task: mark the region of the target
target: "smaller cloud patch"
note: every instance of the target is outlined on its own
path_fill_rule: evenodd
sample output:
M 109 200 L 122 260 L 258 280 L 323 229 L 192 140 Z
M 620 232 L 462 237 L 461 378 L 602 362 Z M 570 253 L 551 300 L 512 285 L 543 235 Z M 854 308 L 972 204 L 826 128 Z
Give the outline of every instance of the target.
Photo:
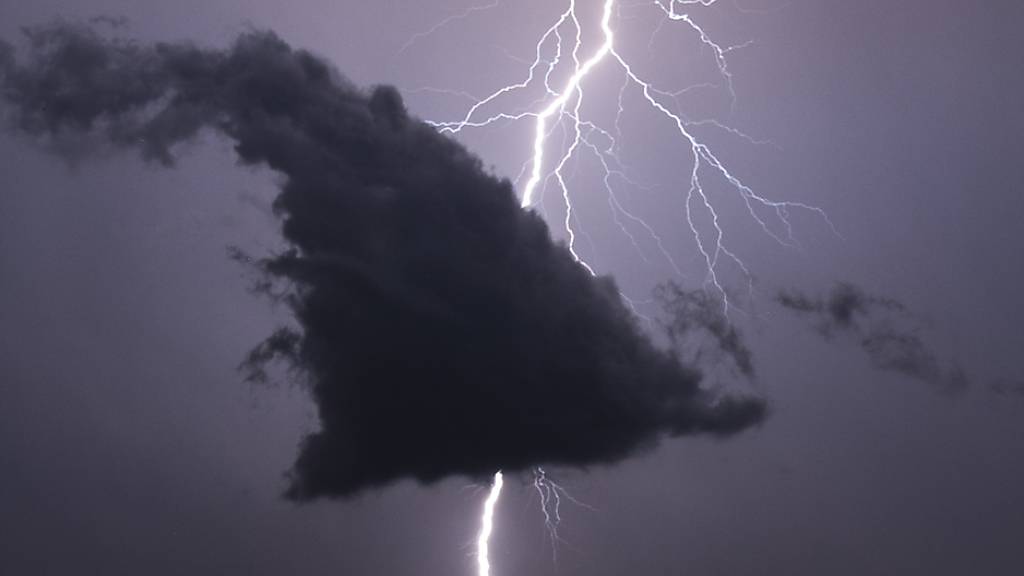
M 667 318 L 662 321 L 663 327 L 674 349 L 691 354 L 690 362 L 694 365 L 713 367 L 725 364 L 735 373 L 749 379 L 755 376 L 754 356 L 745 343 L 741 332 L 726 316 L 721 299 L 703 289 L 689 290 L 672 281 L 657 287 L 655 297 L 666 313 Z
M 853 339 L 877 369 L 900 374 L 909 378 L 927 383 L 945 391 L 960 391 L 969 385 L 968 377 L 960 366 L 942 361 L 923 339 L 921 322 L 898 300 L 869 294 L 853 284 L 839 283 L 825 297 L 812 297 L 796 290 L 784 290 L 778 294 L 776 300 L 782 307 L 810 320 L 817 331 L 828 340 L 841 337 Z

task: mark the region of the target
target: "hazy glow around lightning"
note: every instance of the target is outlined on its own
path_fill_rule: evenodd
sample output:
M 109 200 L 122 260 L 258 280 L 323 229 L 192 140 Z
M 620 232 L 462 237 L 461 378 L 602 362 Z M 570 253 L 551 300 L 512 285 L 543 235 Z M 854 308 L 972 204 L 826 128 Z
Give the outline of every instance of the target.
M 503 486 L 503 476 L 500 471 L 495 474 L 490 492 L 485 502 L 481 523 L 481 528 L 478 536 L 477 547 L 478 576 L 490 576 L 489 543 L 493 528 L 494 511 Z

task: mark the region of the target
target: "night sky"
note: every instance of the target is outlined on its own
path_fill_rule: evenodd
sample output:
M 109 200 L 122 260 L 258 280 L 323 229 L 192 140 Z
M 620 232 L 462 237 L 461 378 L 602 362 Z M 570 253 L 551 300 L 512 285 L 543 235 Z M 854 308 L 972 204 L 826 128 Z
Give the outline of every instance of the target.
M 754 145 L 714 130 L 701 133 L 737 174 L 768 198 L 813 204 L 827 212 L 839 235 L 813 214 L 793 213 L 798 248 L 778 246 L 717 186 L 729 246 L 748 264 L 755 280 L 752 299 L 735 268 L 722 275 L 745 309 L 731 314 L 753 356 L 754 377 L 710 368 L 705 384 L 764 398 L 769 412 L 736 421 L 727 438 L 684 435 L 614 464 L 548 470 L 587 508 L 565 502 L 556 561 L 529 474 L 510 476 L 498 508 L 492 551 L 493 574 L 659 575 L 1018 573 L 1023 570 L 1024 376 L 1018 364 L 1024 284 L 1020 144 L 1024 123 L 1024 40 L 1017 31 L 1024 9 L 1015 3 L 771 1 L 721 2 L 692 12 L 714 37 L 728 45 L 755 42 L 728 54 L 737 102 L 719 90 L 699 90 L 685 103 L 696 116 L 713 116 L 773 145 Z M 425 485 L 369 474 L 354 496 L 337 485 L 306 497 L 344 491 L 348 497 L 295 503 L 284 497 L 302 439 L 319 428 L 316 400 L 302 384 L 247 382 L 238 364 L 292 314 L 252 291 L 253 270 L 230 256 L 235 246 L 260 259 L 285 246 L 271 204 L 284 177 L 262 165 L 239 166 L 231 140 L 210 130 L 173 149 L 174 168 L 115 147 L 96 150 L 87 140 L 62 142 L 57 150 L 5 126 L 0 138 L 0 574 L 239 574 L 467 575 L 475 573 L 474 543 L 487 480 L 471 461 L 450 464 L 458 475 Z M 452 121 L 470 102 L 438 88 L 481 96 L 523 77 L 536 40 L 564 8 L 563 3 L 510 0 L 418 36 L 474 2 L 174 1 L 0 1 L 0 38 L 22 48 L 22 26 L 123 16 L 127 25 L 93 22 L 103 33 L 227 50 L 241 33 L 269 29 L 294 48 L 310 50 L 359 86 L 395 85 L 413 117 Z M 643 262 L 611 220 L 599 178 L 580 163 L 572 180 L 582 256 L 652 316 L 651 289 L 669 279 L 697 289 L 706 274 L 682 212 L 687 175 L 677 138 L 632 95 L 621 138 L 623 162 L 644 186 L 623 196 L 659 233 L 686 276 L 679 277 L 647 244 L 652 263 Z M 943 366 L 963 370 L 956 382 L 880 365 L 842 324 L 809 303 L 802 312 L 776 303 L 778 291 L 823 299 L 838 282 L 851 282 L 880 303 L 897 302 L 911 311 L 923 341 Z M 660 12 L 644 2 L 624 4 L 617 30 L 619 46 L 653 83 L 669 91 L 717 78 L 691 32 L 667 22 L 652 38 Z M 530 123 L 462 132 L 458 137 L 499 178 L 514 178 L 529 155 Z M 585 86 L 596 116 L 613 114 L 621 75 L 599 73 Z M 551 398 L 539 414 L 574 431 L 585 413 Z M 551 189 L 538 209 L 562 241 L 560 197 Z M 542 320 L 570 299 L 562 287 L 530 309 Z M 530 351 L 551 349 L 530 341 L 521 355 L 557 372 L 558 361 Z M 676 426 L 700 421 L 712 431 L 726 419 L 700 412 Z M 596 2 L 579 2 L 586 24 L 597 22 Z M 554 259 L 540 273 L 573 279 Z M 447 443 L 437 454 L 466 454 Z M 435 481 L 435 471 L 405 471 Z M 483 178 L 461 197 L 495 181 Z M 501 370 L 513 382 L 518 365 Z

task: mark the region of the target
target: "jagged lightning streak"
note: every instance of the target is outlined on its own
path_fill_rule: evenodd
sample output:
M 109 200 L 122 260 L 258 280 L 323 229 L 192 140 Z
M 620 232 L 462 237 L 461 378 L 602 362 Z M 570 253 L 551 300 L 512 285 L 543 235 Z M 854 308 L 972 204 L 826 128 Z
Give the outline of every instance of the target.
M 706 82 L 673 92 L 662 90 L 645 80 L 617 48 L 612 21 L 620 7 L 616 0 L 601 0 L 600 45 L 585 59 L 581 59 L 582 39 L 577 0 L 569 0 L 567 7 L 539 39 L 525 80 L 504 86 L 475 102 L 459 121 L 432 122 L 441 132 L 455 134 L 467 128 L 486 127 L 500 121 L 533 120 L 532 149 L 520 175 L 529 174 L 522 191 L 521 205 L 526 208 L 536 205 L 538 193 L 552 180 L 558 185 L 565 209 L 564 227 L 572 256 L 592 275 L 595 268 L 577 252 L 576 242 L 579 229 L 564 168 L 583 149 L 595 153 L 605 174 L 604 182 L 615 223 L 639 251 L 641 245 L 626 225 L 626 221 L 651 238 L 675 273 L 683 274 L 651 225 L 625 207 L 612 189 L 611 176 L 625 177 L 622 170 L 611 165 L 618 162 L 615 139 L 611 132 L 600 128 L 595 122 L 581 117 L 585 81 L 599 65 L 616 65 L 625 76 L 618 97 L 618 112 L 615 119 L 615 133 L 620 133 L 621 117 L 624 111 L 624 96 L 630 88 L 638 90 L 646 104 L 672 125 L 686 148 L 691 162 L 684 195 L 684 217 L 706 270 L 705 283 L 719 294 L 726 314 L 731 304 L 719 272 L 724 263 L 729 262 L 748 280 L 748 289 L 752 291 L 752 275 L 746 263 L 729 247 L 720 214 L 705 187 L 705 179 L 718 178 L 736 191 L 749 216 L 771 238 L 784 246 L 797 247 L 789 212 L 795 208 L 819 215 L 835 233 L 835 228 L 822 209 L 801 202 L 773 201 L 759 194 L 729 170 L 725 162 L 694 133 L 696 128 L 714 128 L 754 145 L 769 144 L 714 119 L 692 119 L 682 112 L 678 97 L 688 90 L 715 86 Z M 713 6 L 718 0 L 654 0 L 649 3 L 663 16 L 657 31 L 667 22 L 678 22 L 694 33 L 701 46 L 709 50 L 733 108 L 736 98 L 727 54 L 750 45 L 750 41 L 733 46 L 721 45 L 691 16 L 688 9 Z M 539 109 L 513 112 L 501 111 L 484 116 L 483 110 L 504 96 L 530 87 L 540 77 L 547 97 L 536 102 Z M 560 87 L 552 87 L 552 75 L 563 61 L 563 41 L 571 35 L 571 74 Z M 548 141 L 555 127 L 561 124 L 569 137 L 561 156 L 549 161 Z M 595 146 L 590 136 L 597 133 L 611 141 L 607 147 Z M 784 232 L 778 233 L 762 213 L 771 214 Z M 710 230 L 702 232 L 697 215 L 707 222 Z M 545 51 L 554 38 L 554 54 Z
M 615 0 L 593 0 L 601 2 L 600 45 L 582 60 L 583 39 L 577 0 L 568 0 L 568 6 L 538 39 L 525 79 L 501 87 L 480 100 L 461 92 L 439 90 L 474 101 L 459 121 L 430 121 L 441 133 L 456 134 L 466 129 L 486 127 L 500 122 L 533 121 L 530 153 L 515 181 L 528 174 L 521 196 L 522 208 L 533 208 L 551 181 L 557 184 L 566 211 L 563 223 L 571 256 L 591 274 L 596 275 L 594 267 L 580 256 L 576 246 L 579 223 L 574 210 L 565 169 L 579 153 L 593 153 L 604 173 L 604 188 L 615 224 L 645 261 L 650 261 L 630 226 L 649 237 L 676 274 L 684 274 L 654 228 L 620 201 L 612 179 L 636 185 L 627 175 L 617 153 L 627 91 L 638 90 L 644 102 L 676 131 L 690 161 L 684 189 L 684 217 L 705 268 L 705 287 L 711 286 L 719 295 L 726 315 L 730 311 L 730 299 L 719 273 L 723 263 L 730 263 L 747 279 L 749 295 L 753 293 L 753 277 L 747 264 L 729 247 L 720 214 L 705 187 L 705 181 L 713 177 L 734 190 L 749 216 L 767 236 L 784 246 L 799 247 L 790 218 L 791 209 L 803 210 L 821 217 L 838 237 L 837 230 L 823 209 L 801 202 L 775 201 L 762 196 L 733 173 L 711 147 L 696 136 L 699 128 L 714 128 L 752 145 L 772 145 L 712 118 L 693 119 L 683 112 L 680 97 L 693 89 L 724 88 L 733 111 L 737 99 L 727 55 L 753 43 L 747 42 L 732 46 L 719 44 L 691 15 L 688 10 L 711 7 L 719 0 L 648 0 L 662 16 L 647 48 L 653 53 L 654 37 L 668 22 L 679 23 L 695 35 L 703 49 L 709 50 L 722 85 L 705 82 L 674 91 L 661 90 L 645 79 L 618 49 L 612 21 L 622 6 Z M 586 80 L 596 68 L 605 64 L 618 67 L 624 78 L 617 97 L 618 108 L 611 131 L 582 116 Z M 554 548 L 559 541 L 560 500 L 571 497 L 540 468 L 535 469 L 533 486 L 540 497 L 542 513 Z M 487 546 L 493 523 L 493 509 L 503 484 L 499 471 L 485 507 L 478 546 L 479 576 L 488 576 L 490 567 Z M 507 95 L 527 89 L 540 80 L 545 94 L 524 109 L 483 113 Z M 549 140 L 559 126 L 564 136 L 561 154 L 556 158 L 548 151 Z M 552 82 L 567 53 L 571 56 L 569 77 L 558 87 Z M 624 300 L 640 318 L 652 322 L 638 311 L 635 301 L 622 294 Z M 473 8 L 434 27 L 431 32 L 453 20 L 485 7 Z M 702 231 L 697 218 L 702 217 L 710 231 Z M 563 50 L 566 37 L 572 38 L 571 50 Z
M 494 523 L 494 513 L 503 485 L 503 475 L 500 471 L 495 474 L 490 491 L 484 505 L 481 521 L 481 528 L 477 540 L 477 552 L 478 576 L 490 576 L 490 570 L 489 545 Z
M 551 543 L 553 559 L 557 561 L 557 545 L 564 542 L 559 534 L 558 529 L 562 521 L 561 512 L 561 506 L 563 498 L 579 506 L 592 511 L 597 511 L 593 507 L 575 498 L 562 486 L 549 477 L 544 468 L 539 467 L 534 470 L 534 477 L 533 486 L 539 497 L 544 521 Z
M 491 3 L 484 5 L 471 6 L 462 12 L 455 14 L 444 19 L 425 31 L 419 32 L 415 34 L 401 47 L 396 55 L 401 55 L 413 46 L 419 40 L 437 32 L 442 28 L 458 20 L 467 18 L 474 13 L 495 8 L 500 4 L 500 0 L 493 0 Z
M 561 503 L 561 495 L 556 484 L 548 479 L 543 468 L 536 468 L 534 475 L 534 488 L 539 495 L 542 513 L 544 517 L 545 526 L 551 539 L 552 551 L 554 555 L 560 538 L 558 532 L 558 526 L 561 521 L 560 507 Z

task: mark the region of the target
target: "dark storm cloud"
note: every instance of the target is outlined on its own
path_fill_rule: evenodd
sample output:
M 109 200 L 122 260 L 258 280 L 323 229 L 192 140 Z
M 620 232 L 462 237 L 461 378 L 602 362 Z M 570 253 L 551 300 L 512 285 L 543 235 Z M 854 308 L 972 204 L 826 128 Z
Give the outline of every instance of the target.
M 823 298 L 813 298 L 796 291 L 782 291 L 777 296 L 777 302 L 783 307 L 813 319 L 817 330 L 827 339 L 844 334 L 852 335 L 877 369 L 898 373 L 949 390 L 958 390 L 967 386 L 969 380 L 959 366 L 946 367 L 922 339 L 921 328 L 903 304 L 896 300 L 868 294 L 858 287 L 847 283 L 839 283 Z
M 407 477 L 429 482 L 454 474 L 480 475 L 545 463 L 584 465 L 618 461 L 668 435 L 736 433 L 763 420 L 766 405 L 758 399 L 715 396 L 699 388 L 699 374 L 653 344 L 641 333 L 610 278 L 592 278 L 552 239 L 539 215 L 519 209 L 511 184 L 487 173 L 475 155 L 408 115 L 395 88 L 381 87 L 366 93 L 352 86 L 316 56 L 292 49 L 271 33 L 247 33 L 223 52 L 181 44 L 142 45 L 104 38 L 88 27 L 58 24 L 27 30 L 27 55 L 15 63 L 9 47 L 2 47 L 2 92 L 10 125 L 48 145 L 72 136 L 140 152 L 145 158 L 172 166 L 177 146 L 209 128 L 233 140 L 241 163 L 267 166 L 284 176 L 275 204 L 290 250 L 259 261 L 260 269 L 288 289 L 276 295 L 292 307 L 298 328 L 280 330 L 251 352 L 246 364 L 254 374 L 273 359 L 285 359 L 308 378 L 322 428 L 305 438 L 291 477 L 289 497 L 344 496 Z M 728 329 L 713 323 L 715 335 L 749 371 L 749 357 Z

